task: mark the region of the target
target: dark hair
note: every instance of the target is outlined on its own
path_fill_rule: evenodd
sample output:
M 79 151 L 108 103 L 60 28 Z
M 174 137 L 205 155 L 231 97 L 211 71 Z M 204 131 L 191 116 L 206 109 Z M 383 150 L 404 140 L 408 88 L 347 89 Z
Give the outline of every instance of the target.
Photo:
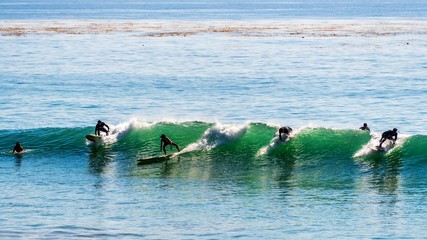
M 163 134 L 159 137 L 164 138 L 165 136 L 165 134 Z

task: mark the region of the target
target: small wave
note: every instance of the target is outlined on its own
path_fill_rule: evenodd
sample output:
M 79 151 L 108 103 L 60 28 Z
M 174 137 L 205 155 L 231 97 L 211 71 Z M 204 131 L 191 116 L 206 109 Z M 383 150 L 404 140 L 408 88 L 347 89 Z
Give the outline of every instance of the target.
M 184 122 L 144 122 L 136 119 L 131 120 L 111 126 L 111 133 L 98 147 L 108 147 L 115 155 L 133 158 L 159 156 L 160 135 L 164 133 L 180 146 L 182 150 L 175 155 L 197 151 L 196 156 L 201 156 L 210 152 L 220 156 L 224 155 L 247 159 L 263 157 L 273 157 L 279 159 L 333 159 L 338 160 L 343 159 L 350 160 L 354 158 L 364 158 L 373 153 L 369 145 L 376 145 L 380 134 L 356 130 L 324 128 L 309 126 L 305 126 L 293 131 L 288 142 L 284 144 L 278 144 L 278 126 L 264 123 L 226 124 L 217 122 L 213 123 L 196 121 Z M 94 126 L 78 128 L 43 128 L 24 130 L 0 130 L 0 155 L 10 155 L 14 145 L 18 140 L 26 150 L 25 155 L 68 154 L 86 154 L 88 150 L 85 135 L 93 133 Z M 420 159 L 427 159 L 427 136 L 421 135 L 411 135 L 399 134 L 394 151 L 399 149 L 400 154 L 405 157 Z
M 182 150 L 181 153 L 191 152 L 192 151 L 201 150 L 208 151 L 218 146 L 226 144 L 235 141 L 243 136 L 247 130 L 249 126 L 248 124 L 242 125 L 231 125 L 216 123 L 216 125 L 206 130 L 203 135 L 201 139 L 196 142 L 191 144 Z
M 113 144 L 120 140 L 124 137 L 130 132 L 134 129 L 147 128 L 148 128 L 154 125 L 154 123 L 141 122 L 136 119 L 131 119 L 130 121 L 123 123 L 118 123 L 120 124 L 110 126 L 110 132 L 112 132 L 108 135 L 101 134 L 103 136 L 101 141 L 97 143 L 92 142 L 87 140 L 87 144 L 90 145 L 96 144 L 98 145 L 109 144 Z
M 287 136 L 285 140 L 280 140 L 279 134 L 277 130 L 275 135 L 268 145 L 263 147 L 257 152 L 256 156 L 259 156 L 257 157 L 264 155 L 268 153 L 272 150 L 276 148 L 280 145 L 285 143 L 296 137 L 302 130 L 310 127 L 306 126 L 308 127 L 303 127 L 296 130 L 294 130 Z
M 377 152 L 374 148 L 379 145 L 379 140 L 381 139 L 381 135 L 380 133 L 372 132 L 371 134 L 371 138 L 368 143 L 363 146 L 360 150 L 355 153 L 353 157 L 355 158 L 359 158 L 364 156 L 368 156 L 372 154 Z M 391 140 L 387 140 L 384 142 L 385 150 L 386 154 L 391 154 L 391 153 L 394 149 L 398 149 L 402 147 L 406 140 L 407 139 L 411 137 L 411 135 L 405 134 L 399 134 L 399 136 L 397 140 L 394 144 Z

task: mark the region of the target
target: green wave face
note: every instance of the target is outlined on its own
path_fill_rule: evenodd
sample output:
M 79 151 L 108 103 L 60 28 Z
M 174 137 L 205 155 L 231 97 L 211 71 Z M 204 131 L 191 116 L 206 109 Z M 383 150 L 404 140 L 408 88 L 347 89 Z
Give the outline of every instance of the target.
M 47 128 L 12 131 L 6 130 L 0 131 L 0 143 L 2 147 L 0 154 L 0 160 L 7 160 L 14 157 L 11 152 L 16 141 L 20 141 L 26 150 L 18 162 L 41 162 L 53 164 L 52 168 L 63 168 L 64 163 L 69 169 L 88 165 L 90 173 L 100 174 L 113 169 L 126 176 L 139 177 L 168 176 L 200 181 L 209 179 L 217 181 L 232 181 L 232 184 L 244 184 L 249 187 L 260 188 L 265 184 L 276 186 L 280 189 L 303 188 L 345 189 L 372 186 L 382 191 L 395 192 L 398 186 L 418 187 L 425 182 L 427 167 L 427 136 L 419 135 L 404 137 L 389 153 L 371 151 L 367 146 L 375 136 L 367 132 L 356 130 L 317 128 L 294 129 L 288 142 L 279 142 L 277 127 L 262 123 L 251 123 L 239 125 L 228 125 L 216 123 L 196 122 L 160 122 L 156 123 L 125 123 L 112 127 L 112 132 L 99 143 L 92 143 L 85 139 L 85 135 L 93 133 L 94 127 L 74 128 Z M 157 164 L 141 167 L 137 165 L 137 160 L 164 155 L 160 150 L 160 134 L 164 134 L 178 144 L 181 151 L 167 147 L 167 154 L 177 154 L 166 164 Z
M 140 125 L 129 123 L 113 127 L 108 139 L 100 144 L 89 143 L 84 136 L 93 133 L 93 127 L 75 128 L 46 128 L 14 131 L 6 130 L 0 131 L 0 143 L 2 147 L 1 154 L 8 154 L 18 140 L 32 154 L 53 154 L 86 152 L 88 148 L 105 146 L 120 154 L 131 158 L 146 157 L 160 155 L 160 135 L 164 134 L 178 144 L 184 154 L 202 157 L 214 157 L 218 162 L 222 159 L 233 159 L 233 161 L 245 161 L 252 159 L 293 159 L 304 160 L 306 164 L 310 163 L 322 165 L 326 162 L 353 161 L 355 153 L 364 147 L 372 137 L 368 132 L 353 130 L 337 130 L 325 128 L 303 128 L 296 131 L 289 142 L 277 144 L 277 128 L 263 123 L 252 123 L 241 125 L 228 125 L 200 122 L 185 122 L 179 123 L 163 122 Z M 397 153 L 404 158 L 412 159 L 417 162 L 426 163 L 427 136 L 416 135 L 407 137 L 402 144 L 391 151 L 387 156 L 392 156 Z M 176 153 L 176 148 L 171 150 L 168 146 L 167 153 Z M 366 155 L 361 158 L 369 159 L 372 155 Z

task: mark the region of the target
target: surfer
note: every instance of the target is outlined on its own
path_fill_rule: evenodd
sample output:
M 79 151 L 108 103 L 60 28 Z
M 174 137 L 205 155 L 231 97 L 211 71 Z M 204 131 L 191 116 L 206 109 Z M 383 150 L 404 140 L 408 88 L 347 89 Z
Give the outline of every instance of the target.
M 23 146 L 18 142 L 17 141 L 15 147 L 14 145 L 13 153 L 16 154 L 22 153 L 24 150 Z
M 367 124 L 368 123 L 364 123 L 362 127 L 358 128 L 361 130 L 370 131 L 370 129 Z
M 383 143 L 388 139 L 388 140 L 392 140 L 394 144 L 397 139 L 397 134 L 398 136 L 397 130 L 395 127 L 393 130 L 389 130 L 382 133 L 382 136 L 379 142 L 380 142 L 379 146 L 377 147 L 381 148 Z
M 101 131 L 106 133 L 107 137 L 110 129 L 109 126 L 100 120 L 99 119 L 95 128 L 95 135 L 101 136 L 100 135 L 100 133 Z
M 279 138 L 282 142 L 282 134 L 283 134 L 287 136 L 292 132 L 292 128 L 291 128 L 287 126 L 283 127 L 282 126 L 279 130 Z
M 170 145 L 171 150 L 172 150 L 172 146 L 175 146 L 178 151 L 180 151 L 180 150 L 177 144 L 173 142 L 170 138 L 166 137 L 165 134 L 163 134 L 159 137 L 161 138 L 160 146 L 160 150 L 161 152 L 163 148 L 163 150 L 165 155 L 167 155 L 166 150 L 166 146 L 169 145 Z

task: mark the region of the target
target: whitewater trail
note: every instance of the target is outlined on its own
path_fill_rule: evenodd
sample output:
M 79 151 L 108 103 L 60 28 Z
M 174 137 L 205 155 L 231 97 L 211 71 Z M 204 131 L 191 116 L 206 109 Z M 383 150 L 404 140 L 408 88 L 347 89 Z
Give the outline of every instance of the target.
M 216 125 L 206 130 L 201 138 L 196 142 L 189 145 L 177 153 L 175 153 L 171 156 L 177 156 L 188 152 L 199 151 L 209 151 L 213 149 L 218 146 L 226 144 L 237 140 L 241 138 L 246 132 L 249 127 L 249 124 L 240 125 L 226 124 L 222 124 L 217 121 Z
M 135 118 L 133 118 L 126 122 L 117 124 L 118 125 L 111 125 L 110 127 L 110 131 L 109 135 L 106 135 L 101 133 L 102 137 L 101 141 L 98 142 L 86 141 L 87 145 L 94 145 L 92 144 L 101 145 L 110 145 L 115 143 L 119 141 L 132 131 L 132 130 L 137 129 L 149 128 L 154 126 L 158 123 L 154 122 L 153 123 L 147 122 L 142 122 Z
M 294 138 L 304 129 L 308 128 L 310 127 L 303 127 L 296 130 L 293 130 L 284 140 L 280 140 L 278 130 L 275 135 L 268 145 L 261 148 L 261 150 L 260 148 L 256 154 L 257 157 L 259 157 L 269 153 L 272 150 L 276 148 L 280 145 L 284 144 L 289 141 L 290 141 Z
M 376 153 L 378 152 L 372 149 L 379 145 L 379 140 L 381 139 L 381 135 L 382 134 L 374 132 L 370 132 L 371 138 L 367 144 L 363 145 L 364 146 L 353 155 L 354 158 L 358 158 L 371 155 L 371 154 Z M 392 147 L 387 147 L 385 153 L 386 155 L 391 153 L 396 149 L 398 149 L 403 146 L 403 145 L 407 139 L 411 137 L 411 135 L 407 134 L 399 134 L 397 140 L 393 145 L 391 140 L 387 140 L 384 142 L 384 146 L 390 146 Z

